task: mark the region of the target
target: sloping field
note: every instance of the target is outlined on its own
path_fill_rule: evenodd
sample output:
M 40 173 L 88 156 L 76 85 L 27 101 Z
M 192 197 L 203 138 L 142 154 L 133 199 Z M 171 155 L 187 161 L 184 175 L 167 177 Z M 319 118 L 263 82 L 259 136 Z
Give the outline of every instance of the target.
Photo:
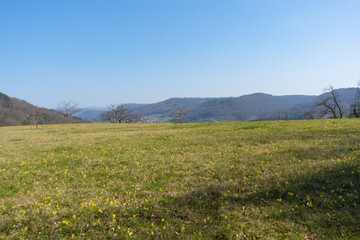
M 0 127 L 0 238 L 11 239 L 100 239 L 107 238 L 130 239 L 259 239 L 360 239 L 360 121 L 356 119 L 340 120 L 288 121 L 245 123 L 187 124 L 180 125 L 162 124 L 87 124 L 48 125 L 40 129 L 26 127 Z

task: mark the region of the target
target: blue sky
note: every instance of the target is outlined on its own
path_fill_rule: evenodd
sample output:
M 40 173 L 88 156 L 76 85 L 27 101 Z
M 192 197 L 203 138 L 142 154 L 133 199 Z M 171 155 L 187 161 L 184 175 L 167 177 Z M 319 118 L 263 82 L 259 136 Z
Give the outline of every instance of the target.
M 72 100 L 83 106 L 104 106 L 115 103 L 153 103 L 172 97 L 216 97 L 237 96 L 258 92 L 263 92 L 275 95 L 298 94 L 319 94 L 330 84 L 337 88 L 355 86 L 360 77 L 360 1 L 304 0 L 236 0 L 232 1 L 190 0 L 153 0 L 122 1 L 118 0 L 95 1 L 91 0 L 21 1 L 0 0 L 0 91 L 10 96 L 20 98 L 39 106 L 53 108 L 64 100 Z

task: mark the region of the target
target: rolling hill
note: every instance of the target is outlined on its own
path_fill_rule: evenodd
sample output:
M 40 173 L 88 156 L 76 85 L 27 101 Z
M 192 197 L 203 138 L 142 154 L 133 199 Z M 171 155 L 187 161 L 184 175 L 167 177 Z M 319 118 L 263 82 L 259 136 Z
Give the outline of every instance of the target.
M 155 115 L 159 115 L 162 117 L 171 117 L 172 113 L 172 109 L 174 105 L 179 109 L 192 109 L 206 102 L 214 100 L 216 98 L 171 98 L 164 101 L 158 102 L 160 103 L 149 104 L 139 107 L 138 107 L 132 109 L 136 111 L 144 116 L 152 115 L 157 114 Z
M 27 125 L 31 124 L 35 122 L 34 117 L 35 114 L 39 116 L 37 118 L 39 123 L 46 124 L 56 124 L 70 122 L 70 123 L 83 122 L 90 122 L 79 118 L 65 118 L 64 114 L 60 112 L 55 110 L 51 110 L 44 108 L 40 108 L 33 105 L 23 100 L 7 96 L 6 94 L 0 93 L 0 126 L 6 126 Z
M 103 107 L 88 107 L 80 109 L 80 111 L 75 114 L 73 114 L 77 117 L 88 120 L 93 122 L 97 122 L 101 121 L 102 114 L 106 111 L 107 111 L 107 108 Z
M 205 122 L 213 120 L 214 121 L 252 121 L 257 119 L 261 115 L 269 112 L 274 113 L 288 109 L 304 101 L 304 99 L 312 99 L 313 96 L 290 95 L 288 96 L 275 96 L 268 94 L 260 93 L 252 94 L 234 98 L 223 98 L 206 102 L 189 111 L 189 118 L 191 122 Z
M 160 119 L 161 121 L 165 121 L 172 116 L 172 108 L 175 104 L 177 108 L 187 109 L 191 109 L 196 107 L 202 104 L 202 103 L 216 99 L 217 98 L 171 98 L 157 103 L 147 104 L 124 104 L 124 106 L 133 110 L 137 112 L 142 116 L 148 118 Z M 75 115 L 81 118 L 97 122 L 101 121 L 101 115 L 108 109 L 104 108 L 89 107 L 83 109 Z
M 316 112 L 320 109 L 314 107 L 316 102 L 328 96 L 331 93 L 325 93 L 310 99 L 309 99 L 287 109 L 284 109 L 280 114 L 288 116 L 288 120 L 299 120 L 304 119 L 304 116 L 307 111 L 312 110 Z M 353 104 L 355 96 L 357 92 L 358 88 L 342 88 L 340 89 L 336 89 L 335 92 L 342 107 L 346 115 L 351 104 Z M 257 121 L 266 120 L 279 120 L 279 112 L 272 112 L 268 112 L 261 115 L 256 119 Z
M 262 93 L 256 93 L 237 97 L 211 98 L 171 98 L 157 103 L 147 104 L 124 104 L 125 106 L 137 112 L 145 118 L 151 120 L 155 120 L 152 122 L 170 122 L 171 120 L 173 106 L 176 105 L 177 109 L 182 109 L 188 111 L 188 118 L 189 122 L 203 122 L 226 121 L 254 121 L 286 119 L 293 120 L 297 120 L 304 119 L 304 115 L 307 111 L 312 110 L 318 111 L 314 107 L 314 103 L 320 99 L 327 96 L 327 94 L 322 94 L 318 96 L 306 95 L 290 95 L 278 96 Z M 354 100 L 358 88 L 347 88 L 335 90 L 346 113 Z M 101 115 L 108 109 L 104 108 L 89 107 L 76 114 L 76 116 L 85 119 L 95 122 L 101 121 Z
M 169 122 L 171 118 L 173 105 L 178 109 L 183 109 L 188 111 L 188 117 L 190 122 L 228 121 L 248 121 L 255 120 L 264 114 L 271 112 L 283 111 L 300 103 L 314 98 L 316 96 L 299 95 L 277 96 L 261 93 L 257 93 L 238 97 L 214 98 L 171 98 L 157 103 L 147 104 L 124 104 L 125 106 L 137 112 L 147 119 L 154 119 L 160 122 Z M 76 114 L 78 117 L 96 122 L 101 121 L 101 115 L 107 110 L 106 108 L 88 107 Z

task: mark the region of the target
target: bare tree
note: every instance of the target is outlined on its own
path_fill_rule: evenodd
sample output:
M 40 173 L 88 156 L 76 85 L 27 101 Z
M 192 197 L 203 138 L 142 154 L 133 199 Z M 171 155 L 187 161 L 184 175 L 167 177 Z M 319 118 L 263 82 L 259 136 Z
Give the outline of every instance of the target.
M 103 121 L 109 122 L 111 123 L 115 123 L 116 121 L 115 116 L 114 109 L 112 109 L 109 105 L 109 108 L 108 106 L 109 110 L 103 113 L 101 117 Z
M 68 119 L 81 110 L 78 108 L 78 104 L 72 101 L 63 101 L 59 103 L 59 106 L 61 110 L 62 110 L 64 114 L 67 119 L 68 122 L 70 120 Z
M 132 123 L 136 122 L 140 120 L 140 115 L 136 112 L 130 109 L 125 107 L 124 105 L 113 104 L 109 106 L 109 110 L 104 113 L 103 112 L 102 118 L 104 121 L 108 121 L 114 123 L 116 122 L 121 123 Z
M 314 110 L 310 110 L 306 112 L 305 111 L 304 118 L 307 119 L 315 119 L 315 111 Z
M 329 115 L 336 119 L 339 118 L 343 118 L 343 112 L 339 102 L 339 100 L 333 86 L 329 85 L 329 87 L 324 89 L 324 97 L 315 103 L 315 106 L 319 108 L 320 110 L 320 116 L 323 117 L 327 115 Z

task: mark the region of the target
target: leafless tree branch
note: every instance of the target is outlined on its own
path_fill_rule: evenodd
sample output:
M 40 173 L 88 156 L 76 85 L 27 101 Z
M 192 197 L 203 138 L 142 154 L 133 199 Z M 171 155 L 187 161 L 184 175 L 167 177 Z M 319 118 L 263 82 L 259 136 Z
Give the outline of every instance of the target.
M 343 118 L 343 113 L 342 108 L 340 105 L 339 100 L 333 87 L 330 85 L 329 87 L 324 89 L 324 91 L 326 94 L 323 98 L 319 100 L 315 103 L 315 107 L 316 107 L 321 110 L 320 111 L 320 116 L 323 117 L 330 114 L 333 118 Z
M 63 111 L 65 118 L 66 116 L 67 122 L 69 122 L 69 118 L 76 113 L 80 111 L 79 107 L 78 109 L 78 104 L 72 101 L 63 101 L 59 103 L 60 110 L 61 109 Z

